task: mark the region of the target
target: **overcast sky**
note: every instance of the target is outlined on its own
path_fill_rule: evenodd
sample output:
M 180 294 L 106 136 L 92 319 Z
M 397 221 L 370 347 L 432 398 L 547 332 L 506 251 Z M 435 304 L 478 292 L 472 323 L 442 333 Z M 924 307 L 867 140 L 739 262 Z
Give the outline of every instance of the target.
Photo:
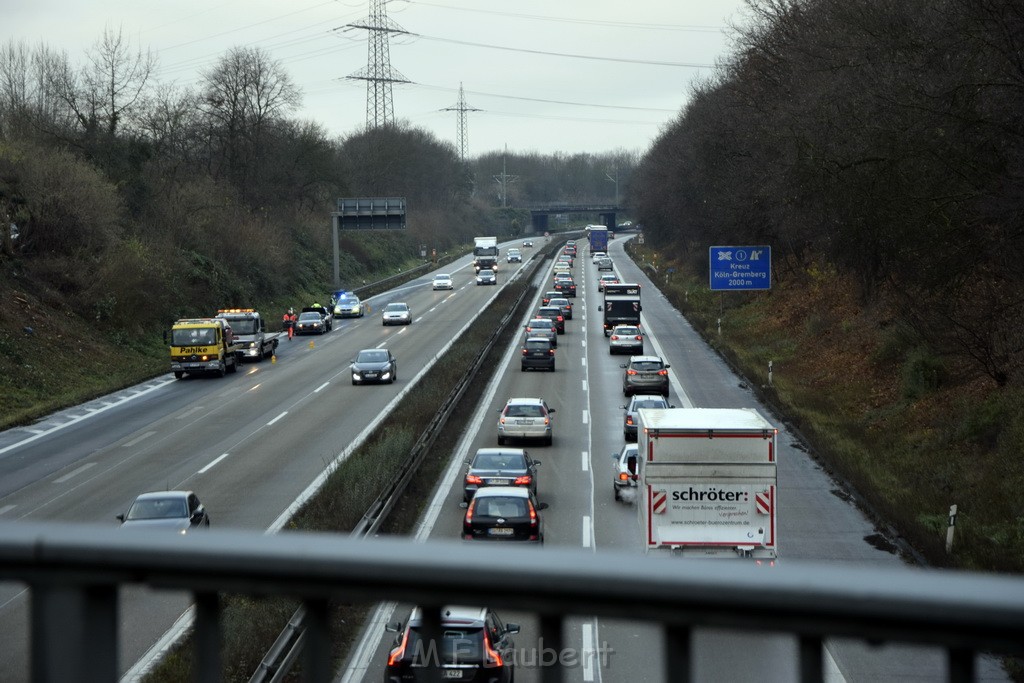
M 526 0 L 391 0 L 387 5 L 388 18 L 409 33 L 390 37 L 390 63 L 411 83 L 393 86 L 394 116 L 457 145 L 457 112 L 440 110 L 457 105 L 460 82 L 465 89 L 467 105 L 482 110 L 467 113 L 468 156 L 501 149 L 542 154 L 646 150 L 658 133 L 684 107 L 693 79 L 712 74 L 715 62 L 732 50 L 730 24 L 745 21 L 743 0 Z M 335 135 L 350 135 L 366 124 L 366 82 L 345 78 L 367 67 L 367 31 L 345 27 L 369 16 L 369 0 L 0 0 L 1 35 L 64 50 L 74 62 L 81 62 L 107 26 L 118 30 L 158 57 L 157 80 L 191 87 L 225 51 L 237 45 L 262 46 L 280 63 L 304 93 L 298 117 L 316 121 Z

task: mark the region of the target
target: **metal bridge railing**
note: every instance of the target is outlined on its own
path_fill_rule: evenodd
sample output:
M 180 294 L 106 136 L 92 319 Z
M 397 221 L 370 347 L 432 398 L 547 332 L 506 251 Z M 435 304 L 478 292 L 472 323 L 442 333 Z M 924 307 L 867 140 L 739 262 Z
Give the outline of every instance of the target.
M 184 536 L 129 532 L 98 526 L 34 523 L 0 523 L 0 580 L 26 583 L 31 594 L 31 679 L 42 682 L 118 680 L 119 592 L 128 585 L 191 591 L 196 603 L 195 663 L 198 681 L 217 681 L 221 671 L 219 594 L 291 595 L 303 600 L 307 611 L 303 679 L 328 682 L 333 675 L 328 634 L 328 601 L 333 598 L 354 602 L 399 601 L 422 605 L 429 615 L 447 604 L 465 604 L 468 596 L 487 596 L 487 607 L 536 613 L 545 645 L 560 651 L 568 615 L 619 618 L 660 624 L 665 638 L 665 668 L 676 682 L 692 680 L 692 629 L 710 627 L 797 635 L 801 681 L 823 681 L 823 641 L 830 637 L 934 645 L 948 652 L 950 681 L 972 681 L 979 652 L 1019 655 L 1024 651 L 1024 580 L 1012 577 L 921 569 L 888 569 L 787 562 L 770 568 L 744 562 L 656 559 L 606 551 L 596 563 L 592 553 L 561 548 L 527 549 L 489 544 L 485 552 L 471 544 L 441 541 L 418 544 L 399 539 L 358 540 L 327 534 L 287 533 L 269 536 L 257 532 L 218 530 Z M 563 670 L 546 666 L 541 673 L 544 682 L 562 681 Z

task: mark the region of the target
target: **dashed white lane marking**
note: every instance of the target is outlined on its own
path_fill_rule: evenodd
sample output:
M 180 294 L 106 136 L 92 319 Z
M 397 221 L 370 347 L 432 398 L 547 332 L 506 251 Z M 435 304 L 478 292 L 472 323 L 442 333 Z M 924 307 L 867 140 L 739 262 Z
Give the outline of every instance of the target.
M 591 530 L 590 515 L 583 515 L 582 534 L 582 548 L 591 548 Z
M 229 456 L 229 453 L 224 453 L 212 461 L 204 467 L 198 471 L 198 474 L 203 474 L 211 469 L 220 462 Z
M 149 431 L 124 444 L 121 446 L 126 448 L 134 446 L 144 440 L 152 436 L 158 432 L 153 431 Z
M 288 411 L 285 411 L 280 414 L 267 423 L 267 426 L 271 426 L 288 414 Z
M 589 424 L 589 410 L 583 410 L 582 415 L 582 424 Z
M 589 469 L 589 455 L 588 451 L 582 451 L 582 471 L 587 472 Z
M 324 382 L 324 383 L 315 389 L 313 393 L 317 393 L 324 389 L 325 388 L 331 383 L 329 382 Z
M 595 680 L 594 656 L 596 647 L 594 640 L 594 628 L 592 624 L 585 622 L 582 626 L 582 655 L 581 659 L 583 667 L 583 680 L 589 682 Z
M 54 480 L 53 483 L 63 483 L 94 466 L 97 463 L 87 463 Z
M 12 510 L 17 506 L 15 505 L 5 505 L 7 506 L 0 507 L 0 515 L 3 515 Z
M 584 393 L 588 391 L 588 383 L 586 379 L 582 379 L 582 389 Z
M 204 409 L 202 405 L 197 405 L 182 413 L 175 418 L 181 420 L 186 418 Z

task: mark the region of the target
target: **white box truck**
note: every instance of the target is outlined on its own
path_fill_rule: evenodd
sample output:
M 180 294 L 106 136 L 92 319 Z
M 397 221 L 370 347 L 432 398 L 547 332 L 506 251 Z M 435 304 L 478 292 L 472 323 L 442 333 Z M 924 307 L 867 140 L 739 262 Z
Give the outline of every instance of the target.
M 638 425 L 637 508 L 646 553 L 654 550 L 695 557 L 746 557 L 769 559 L 777 558 L 777 429 L 753 409 L 693 409 L 640 409 Z

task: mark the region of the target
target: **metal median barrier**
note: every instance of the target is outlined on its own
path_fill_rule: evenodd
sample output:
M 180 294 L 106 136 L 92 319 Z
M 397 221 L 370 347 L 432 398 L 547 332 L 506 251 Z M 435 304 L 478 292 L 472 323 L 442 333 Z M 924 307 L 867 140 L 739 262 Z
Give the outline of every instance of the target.
M 879 642 L 933 645 L 948 652 L 950 682 L 974 680 L 977 654 L 985 652 L 1020 656 L 1024 650 L 1024 581 L 1015 577 L 911 568 L 844 567 L 793 561 L 769 569 L 742 562 L 716 562 L 711 572 L 706 561 L 653 559 L 619 552 L 603 552 L 598 563 L 588 551 L 551 547 L 543 549 L 493 547 L 485 553 L 456 541 L 431 541 L 420 545 L 392 539 L 358 539 L 332 534 L 288 533 L 268 536 L 258 532 L 219 530 L 185 536 L 162 536 L 89 525 L 46 523 L 4 523 L 0 525 L 0 580 L 25 584 L 31 596 L 31 680 L 41 682 L 118 681 L 119 593 L 130 586 L 191 592 L 196 604 L 194 656 L 197 681 L 218 681 L 221 672 L 219 595 L 291 595 L 303 601 L 307 615 L 302 679 L 328 682 L 333 676 L 326 616 L 330 599 L 354 602 L 401 601 L 420 605 L 439 622 L 442 605 L 464 603 L 467 595 L 487 595 L 489 607 L 537 614 L 545 646 L 558 651 L 565 645 L 564 624 L 570 615 L 625 619 L 659 625 L 665 641 L 663 666 L 673 681 L 692 681 L 692 632 L 698 626 L 797 636 L 800 681 L 823 681 L 823 641 L 832 636 Z M 562 681 L 564 669 L 554 664 L 541 670 L 544 682 Z M 628 590 L 609 590 L 608 586 L 621 586 L 628 575 Z

